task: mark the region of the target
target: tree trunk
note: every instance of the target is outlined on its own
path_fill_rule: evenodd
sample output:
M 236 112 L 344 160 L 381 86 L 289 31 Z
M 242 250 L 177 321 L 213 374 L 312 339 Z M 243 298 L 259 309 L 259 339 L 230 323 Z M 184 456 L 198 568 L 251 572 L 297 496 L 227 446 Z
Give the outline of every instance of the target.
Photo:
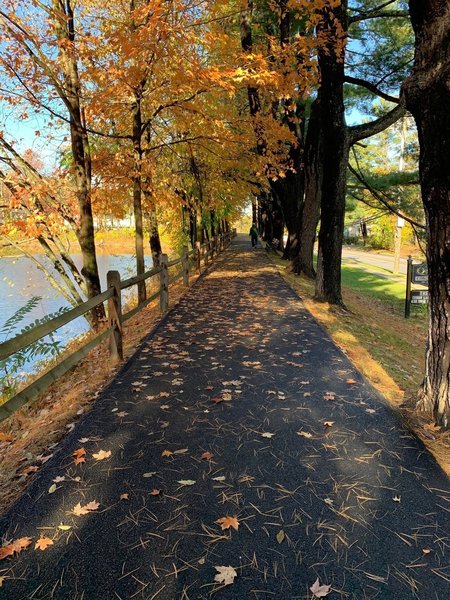
M 70 0 L 65 3 L 63 16 L 61 12 L 61 1 L 53 0 L 53 22 L 58 40 L 61 42 L 59 46 L 59 60 L 64 79 L 66 98 L 66 105 L 69 110 L 70 131 L 73 169 L 80 216 L 79 226 L 76 232 L 82 255 L 83 263 L 82 274 L 86 282 L 86 290 L 89 299 L 101 293 L 96 256 L 93 216 L 91 201 L 91 164 L 90 155 L 86 151 L 88 147 L 87 136 L 83 121 L 80 99 L 81 91 L 76 55 L 72 47 L 75 41 L 75 31 L 73 10 Z M 92 311 L 92 320 L 95 325 L 106 316 L 102 303 Z
M 341 283 L 341 259 L 345 208 L 346 178 L 349 150 L 348 133 L 345 120 L 345 111 L 343 97 L 344 75 L 344 49 L 345 39 L 341 39 L 347 30 L 347 0 L 342 0 L 341 5 L 333 9 L 329 8 L 322 9 L 322 19 L 317 28 L 318 33 L 325 41 L 318 51 L 318 58 L 321 80 L 320 123 L 323 136 L 323 170 L 324 174 L 321 191 L 321 225 L 319 235 L 319 256 L 317 266 L 318 273 L 315 292 L 316 299 L 334 304 L 342 304 Z
M 315 237 L 320 215 L 321 191 L 323 176 L 322 138 L 320 126 L 320 107 L 319 98 L 312 104 L 306 137 L 304 157 L 305 189 L 305 193 L 300 223 L 300 244 L 299 251 L 293 262 L 293 269 L 296 274 L 304 274 L 308 277 L 315 278 L 315 273 L 313 257 Z
M 162 253 L 162 249 L 158 226 L 156 207 L 150 191 L 144 189 L 146 225 L 149 237 L 149 242 L 152 258 L 153 266 L 158 266 L 160 261 L 160 257 Z
M 449 51 L 450 29 L 450 4 L 441 0 L 410 0 L 410 15 L 415 34 L 415 61 L 412 73 L 403 86 L 407 107 L 414 116 L 418 130 L 420 149 L 420 162 L 419 167 L 422 198 L 426 216 L 427 234 L 427 256 L 429 279 L 429 327 L 424 381 L 420 392 L 420 407 L 432 411 L 437 422 L 446 428 L 450 428 L 450 178 L 450 56 Z
M 133 174 L 132 178 L 133 186 L 133 208 L 135 223 L 135 242 L 136 264 L 136 271 L 137 275 L 142 275 L 145 271 L 144 243 L 143 222 L 142 197 L 142 171 L 141 164 L 143 152 L 142 151 L 142 133 L 141 94 L 142 90 L 136 89 L 134 93 L 134 101 L 132 105 L 132 130 L 133 152 Z M 144 280 L 138 284 L 138 302 L 140 303 L 146 300 L 146 285 Z

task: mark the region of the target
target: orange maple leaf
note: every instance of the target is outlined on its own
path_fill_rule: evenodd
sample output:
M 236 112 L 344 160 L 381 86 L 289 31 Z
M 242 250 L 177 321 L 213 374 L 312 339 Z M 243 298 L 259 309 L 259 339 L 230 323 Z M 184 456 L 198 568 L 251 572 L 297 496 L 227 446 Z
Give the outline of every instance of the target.
M 9 556 L 13 556 L 15 553 L 18 554 L 23 550 L 27 548 L 32 542 L 32 538 L 28 537 L 24 537 L 13 541 L 12 543 L 6 546 L 0 548 L 0 561 Z
M 47 548 L 48 547 L 54 544 L 53 540 L 47 537 L 43 536 L 37 540 L 35 545 L 35 549 L 39 549 L 42 551 L 46 550 Z
M 86 452 L 85 448 L 80 448 L 76 450 L 75 450 L 72 455 L 74 457 L 74 461 L 75 465 L 81 464 L 86 462 L 85 455 L 86 457 Z
M 218 524 L 221 525 L 221 529 L 224 530 L 228 529 L 231 527 L 236 530 L 238 530 L 239 525 L 239 521 L 236 517 L 226 516 L 214 521 Z

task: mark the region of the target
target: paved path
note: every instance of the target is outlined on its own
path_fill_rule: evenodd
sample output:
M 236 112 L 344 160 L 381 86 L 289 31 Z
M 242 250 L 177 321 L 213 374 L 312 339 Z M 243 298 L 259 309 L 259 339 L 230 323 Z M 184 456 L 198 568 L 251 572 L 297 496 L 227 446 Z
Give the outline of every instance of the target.
M 4 542 L 30 536 L 34 542 L 17 556 L 0 561 L 0 599 L 5 600 L 197 600 L 213 598 L 232 600 L 283 600 L 313 598 L 309 589 L 318 577 L 321 584 L 332 586 L 327 600 L 447 600 L 450 596 L 450 483 L 421 445 L 401 427 L 397 417 L 363 380 L 272 267 L 262 250 L 250 250 L 247 242 L 237 242 L 219 258 L 211 272 L 196 284 L 103 394 L 0 525 Z M 217 567 L 233 567 L 238 574 L 228 586 L 214 581 Z M 44 551 L 33 548 L 40 534 L 54 542 Z M 237 527 L 222 530 L 218 521 L 225 516 Z M 73 452 L 86 461 L 75 466 Z

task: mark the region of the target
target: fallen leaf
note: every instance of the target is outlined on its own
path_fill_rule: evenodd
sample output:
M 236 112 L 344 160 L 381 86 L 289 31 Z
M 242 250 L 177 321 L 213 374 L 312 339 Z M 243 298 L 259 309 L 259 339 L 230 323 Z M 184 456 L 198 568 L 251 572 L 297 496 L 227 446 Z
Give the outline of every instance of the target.
M 324 499 L 324 503 L 330 506 L 333 506 L 333 500 L 329 498 L 325 498 L 327 499 Z
M 213 454 L 208 451 L 206 451 L 201 455 L 201 459 L 206 460 L 211 460 L 213 456 Z
M 58 524 L 58 529 L 62 530 L 63 531 L 67 531 L 71 529 L 71 525 L 60 524 L 59 526 Z
M 216 477 L 213 477 L 212 480 L 215 481 L 221 482 L 225 481 L 226 477 L 224 476 L 220 476 Z
M 129 413 L 124 411 L 121 411 L 116 414 L 117 417 L 122 418 L 126 417 Z
M 400 503 L 401 501 L 401 496 L 395 496 L 392 498 L 394 502 L 396 502 Z
M 4 582 L 6 579 L 6 577 L 4 576 L 0 576 L 0 587 L 2 587 Z
M 271 439 L 269 438 L 271 438 L 276 434 L 268 432 L 264 432 L 260 434 L 261 436 L 262 437 Z
M 86 457 L 86 452 L 85 448 L 82 447 L 82 448 L 75 450 L 72 455 L 74 457 L 74 461 L 75 465 L 81 464 L 86 462 L 85 455 Z
M 57 483 L 61 483 L 65 481 L 65 476 L 56 476 L 52 481 L 57 484 Z
M 430 554 L 433 551 L 429 548 L 423 548 L 422 551 L 423 554 L 426 555 Z
M 221 525 L 221 529 L 224 530 L 230 529 L 230 527 L 231 527 L 237 531 L 239 526 L 239 522 L 237 518 L 229 516 L 225 516 L 215 521 L 217 524 Z
M 376 412 L 376 410 L 374 409 L 367 408 L 365 412 L 369 414 L 375 414 Z
M 20 474 L 23 475 L 29 475 L 29 474 L 37 472 L 39 469 L 39 467 L 35 466 L 28 466 L 23 469 Z
M 91 502 L 84 506 L 83 506 L 79 503 L 72 509 L 71 513 L 77 516 L 82 516 L 87 514 L 98 509 L 99 505 L 99 503 L 95 501 L 91 501 Z
M 196 482 L 195 480 L 191 480 L 187 479 L 189 480 L 180 480 L 176 482 L 180 484 L 180 485 L 187 486 L 191 486 L 195 484 Z
M 57 487 L 55 483 L 53 483 L 48 490 L 48 494 L 53 494 L 57 489 Z
M 278 543 L 280 544 L 284 541 L 285 537 L 285 534 L 283 530 L 281 530 L 277 533 L 276 538 Z
M 323 422 L 324 426 L 328 427 L 332 427 L 334 423 L 333 421 L 325 421 Z
M 305 438 L 309 439 L 313 437 L 311 433 L 304 431 L 298 431 L 297 434 L 298 435 Z
M 423 425 L 423 428 L 426 430 L 434 432 L 439 432 L 441 429 L 441 427 L 435 423 L 427 423 Z
M 330 593 L 331 589 L 331 586 L 325 585 L 320 585 L 319 578 L 317 578 L 313 585 L 310 588 L 310 590 L 313 594 L 315 598 L 322 598 L 326 596 Z
M 177 455 L 182 454 L 186 454 L 184 453 L 188 452 L 188 448 L 184 448 L 182 449 L 176 450 L 172 453 Z
M 160 495 L 161 491 L 160 489 L 154 489 L 150 491 L 150 495 L 155 496 Z
M 350 385 L 354 385 L 358 383 L 356 380 L 350 378 L 346 380 L 346 383 Z
M 166 449 L 166 450 L 163 451 L 161 455 L 163 457 L 168 457 L 172 455 L 174 453 L 171 451 Z
M 129 495 L 128 493 L 125 493 L 121 494 L 119 499 L 122 500 L 127 500 L 129 499 Z
M 335 393 L 333 392 L 326 392 L 323 397 L 325 400 L 330 401 L 335 400 Z
M 35 549 L 39 549 L 42 551 L 46 550 L 48 547 L 54 544 L 53 540 L 47 537 L 43 536 L 36 541 L 35 545 Z
M 99 461 L 104 460 L 110 457 L 112 453 L 110 450 L 106 451 L 105 450 L 101 450 L 97 453 L 95 453 L 92 455 L 95 460 Z
M 214 581 L 218 583 L 222 583 L 225 585 L 229 585 L 234 583 L 234 580 L 237 575 L 237 573 L 233 567 L 229 566 L 215 566 L 215 569 L 219 572 L 214 576 Z
M 13 541 L 11 544 L 0 548 L 0 561 L 9 556 L 13 556 L 14 554 L 18 554 L 28 547 L 32 542 L 32 538 L 28 537 L 23 537 Z
M 147 472 L 143 474 L 144 479 L 145 478 L 149 478 L 154 476 L 155 474 L 156 476 L 156 472 Z

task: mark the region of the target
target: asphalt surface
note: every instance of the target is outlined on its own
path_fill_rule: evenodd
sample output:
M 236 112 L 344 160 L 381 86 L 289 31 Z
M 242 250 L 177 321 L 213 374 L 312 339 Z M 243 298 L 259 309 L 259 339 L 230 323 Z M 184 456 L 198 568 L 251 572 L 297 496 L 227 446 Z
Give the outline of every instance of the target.
M 301 301 L 279 276 L 262 249 L 252 250 L 248 239 L 237 239 L 173 310 L 112 383 L 37 476 L 26 493 L 0 522 L 3 545 L 26 536 L 33 542 L 20 553 L 0 561 L 0 600 L 100 600 L 303 599 L 315 597 L 309 589 L 317 579 L 330 600 L 447 600 L 450 596 L 450 486 L 447 478 L 419 442 L 402 427 L 397 416 L 359 374 L 302 305 Z M 218 566 L 234 568 L 228 585 L 215 581 Z M 40 535 L 54 542 L 44 550 L 34 549 Z M 222 530 L 219 520 L 225 516 L 237 527 Z M 74 464 L 74 451 L 86 461 Z

